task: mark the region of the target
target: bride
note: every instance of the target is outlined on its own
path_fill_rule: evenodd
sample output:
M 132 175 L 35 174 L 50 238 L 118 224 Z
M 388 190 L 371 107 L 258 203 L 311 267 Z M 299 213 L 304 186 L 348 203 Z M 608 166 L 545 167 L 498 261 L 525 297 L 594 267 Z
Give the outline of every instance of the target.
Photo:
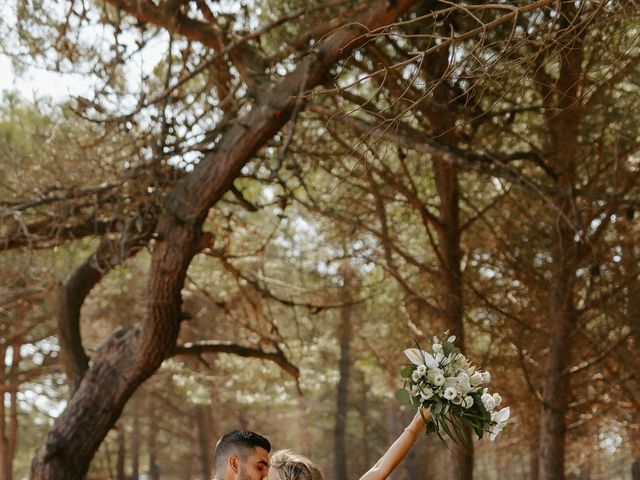
M 363 475 L 359 480 L 385 480 L 406 455 L 424 426 L 424 420 L 429 421 L 430 415 L 428 410 L 416 413 L 412 421 L 374 466 Z M 266 480 L 323 480 L 323 474 L 315 464 L 307 458 L 288 450 L 281 450 L 271 454 L 269 472 Z

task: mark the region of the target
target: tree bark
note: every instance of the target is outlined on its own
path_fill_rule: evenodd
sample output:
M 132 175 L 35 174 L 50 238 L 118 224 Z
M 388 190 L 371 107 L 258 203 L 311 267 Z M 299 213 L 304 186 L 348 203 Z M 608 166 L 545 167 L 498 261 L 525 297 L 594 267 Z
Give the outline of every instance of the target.
M 631 468 L 631 472 L 632 480 L 640 480 L 640 459 L 636 459 L 633 463 Z
M 147 442 L 148 462 L 149 466 L 148 471 L 148 478 L 151 480 L 160 480 L 160 470 L 157 462 L 158 458 L 157 451 L 157 438 L 159 430 L 158 425 L 158 420 L 155 414 L 155 407 L 153 404 L 153 399 L 149 397 L 149 410 L 150 414 L 149 419 L 149 423 L 147 433 Z
M 116 473 L 117 480 L 126 480 L 125 468 L 126 462 L 126 442 L 124 429 L 124 425 L 120 424 L 119 428 L 117 428 L 117 443 L 118 441 L 117 450 Z
M 17 402 L 18 380 L 19 366 L 21 358 L 21 345 L 19 341 L 12 344 L 12 362 L 9 373 L 10 382 L 9 395 L 9 423 L 7 439 L 7 463 L 5 480 L 12 480 L 13 476 L 13 465 L 17 446 L 18 434 L 18 413 Z
M 150 238 L 150 234 L 155 224 L 155 217 L 147 217 L 144 223 L 144 235 L 126 238 L 120 242 L 108 239 L 103 239 L 95 252 L 86 259 L 69 277 L 58 289 L 57 312 L 57 328 L 61 351 L 61 360 L 67 376 L 67 380 L 72 393 L 77 389 L 89 365 L 89 359 L 82 345 L 80 323 L 82 306 L 89 293 L 112 268 L 122 262 L 126 258 L 139 251 L 140 246 L 147 243 Z
M 131 456 L 131 480 L 139 480 L 140 454 L 140 443 L 141 439 L 140 428 L 140 419 L 139 398 L 134 398 L 132 404 L 132 421 L 131 444 L 130 448 Z
M 439 300 L 444 316 L 443 320 L 444 328 L 457 337 L 456 344 L 463 352 L 465 347 L 463 316 L 464 308 L 461 262 L 461 236 L 458 169 L 457 165 L 434 156 L 434 165 L 435 183 L 439 201 L 439 210 L 438 214 L 439 224 L 436 229 L 438 240 L 437 254 L 439 267 Z M 456 480 L 473 480 L 473 443 L 467 448 L 461 445 L 453 444 L 451 450 L 453 472 L 451 477 Z M 448 107 L 441 110 L 430 112 L 432 122 L 438 136 L 442 136 L 448 144 L 453 145 L 458 142 L 454 133 L 455 119 Z M 450 101 L 448 88 L 444 85 L 439 85 L 434 92 L 441 105 L 448 106 Z M 449 58 L 447 49 L 439 53 Z M 439 63 L 448 65 L 448 61 Z
M 334 432 L 334 464 L 336 480 L 348 480 L 347 447 L 346 431 L 348 406 L 348 387 L 350 380 L 350 366 L 351 360 L 350 347 L 352 328 L 352 322 L 351 318 L 352 312 L 350 289 L 353 282 L 353 271 L 346 265 L 342 270 L 343 284 L 341 290 L 341 300 L 345 305 L 340 310 L 339 324 L 337 334 L 340 347 L 339 370 L 339 381 L 337 385 L 336 408 L 336 416 Z
M 18 388 L 17 375 L 19 371 L 19 363 L 21 358 L 20 351 L 20 342 L 14 341 L 11 345 L 11 364 L 8 369 L 5 360 L 8 348 L 5 346 L 0 346 L 0 460 L 0 480 L 13 480 L 13 464 L 16 450 L 18 433 L 17 388 Z
M 540 420 L 539 463 L 538 470 L 539 480 L 565 480 L 565 455 L 566 413 L 569 395 L 569 378 L 566 370 L 570 362 L 572 349 L 572 333 L 576 324 L 576 313 L 574 303 L 574 288 L 578 256 L 577 247 L 578 243 L 575 239 L 576 231 L 580 231 L 579 215 L 576 211 L 574 194 L 578 132 L 580 120 L 580 102 L 577 96 L 581 78 L 583 45 L 580 34 L 576 34 L 561 54 L 559 77 L 556 83 L 556 111 L 547 117 L 547 127 L 553 154 L 551 164 L 557 173 L 556 184 L 558 194 L 553 197 L 555 220 L 551 234 L 551 256 L 552 260 L 549 298 L 548 351 L 543 370 L 544 376 Z M 567 29 L 576 15 L 575 5 L 562 1 L 562 19 Z
M 197 405 L 195 408 L 195 416 L 197 431 L 197 442 L 201 476 L 202 480 L 210 480 L 212 477 L 212 456 L 213 452 L 212 417 L 211 409 L 209 405 Z
M 174 349 L 179 332 L 181 317 L 181 293 L 188 266 L 201 245 L 201 228 L 209 210 L 227 191 L 245 163 L 290 119 L 300 92 L 318 85 L 335 62 L 368 39 L 363 33 L 391 23 L 414 4 L 416 0 L 398 0 L 394 2 L 381 1 L 372 3 L 368 9 L 343 28 L 336 31 L 320 42 L 312 52 L 301 60 L 298 68 L 260 95 L 251 109 L 228 129 L 215 150 L 208 155 L 169 193 L 157 226 L 158 233 L 152 258 L 147 289 L 148 301 L 146 317 L 141 325 L 111 337 L 103 344 L 63 413 L 57 420 L 32 462 L 31 476 L 35 480 L 71 480 L 83 478 L 97 449 L 118 418 L 126 402 L 140 384 L 155 372 L 162 362 Z
M 8 382 L 6 376 L 6 366 L 5 362 L 7 347 L 5 344 L 0 344 L 0 418 L 0 480 L 8 480 L 8 441 L 6 433 L 7 424 L 5 400 Z

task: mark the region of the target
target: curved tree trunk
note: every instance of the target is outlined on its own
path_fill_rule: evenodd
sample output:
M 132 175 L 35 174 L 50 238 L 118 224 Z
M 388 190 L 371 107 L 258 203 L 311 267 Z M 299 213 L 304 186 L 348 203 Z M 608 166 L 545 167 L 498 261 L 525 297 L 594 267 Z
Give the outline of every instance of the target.
M 252 109 L 227 130 L 216 150 L 204 158 L 168 195 L 157 228 L 158 234 L 153 254 L 147 289 L 148 301 L 146 317 L 140 326 L 111 337 L 97 353 L 64 412 L 58 419 L 33 460 L 31 473 L 34 480 L 47 479 L 71 480 L 84 478 L 91 460 L 105 436 L 115 423 L 128 399 L 139 385 L 150 376 L 174 350 L 179 331 L 181 318 L 181 292 L 189 264 L 200 247 L 202 225 L 209 210 L 230 187 L 244 165 L 291 117 L 299 92 L 319 84 L 336 61 L 366 41 L 365 32 L 391 23 L 411 6 L 416 0 L 398 0 L 394 2 L 381 1 L 374 3 L 345 28 L 336 31 L 319 43 L 312 53 L 302 59 L 297 69 L 261 94 Z

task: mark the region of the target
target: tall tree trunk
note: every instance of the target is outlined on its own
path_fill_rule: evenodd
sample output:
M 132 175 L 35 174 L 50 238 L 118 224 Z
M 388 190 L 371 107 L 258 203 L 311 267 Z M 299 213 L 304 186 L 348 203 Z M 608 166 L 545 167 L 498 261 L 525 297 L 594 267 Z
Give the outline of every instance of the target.
M 640 457 L 633 462 L 631 469 L 631 472 L 632 480 L 640 480 Z
M 568 399 L 568 379 L 565 370 L 569 363 L 571 348 L 571 335 L 575 322 L 575 315 L 572 310 L 572 295 L 567 290 L 567 285 L 556 285 L 560 292 L 556 292 L 551 302 L 549 334 L 548 353 L 544 368 L 545 379 L 543 385 L 543 403 L 540 418 L 540 439 L 539 480 L 564 480 L 566 422 L 565 417 Z
M 158 458 L 157 451 L 157 438 L 159 430 L 158 420 L 155 414 L 155 408 L 152 403 L 154 399 L 149 398 L 150 405 L 149 412 L 150 412 L 148 429 L 147 432 L 147 445 L 148 461 L 149 465 L 148 470 L 148 478 L 151 480 L 160 480 L 160 471 L 157 462 Z
M 556 88 L 556 110 L 547 116 L 547 126 L 552 151 L 551 164 L 557 173 L 555 188 L 557 193 L 552 197 L 554 208 L 554 222 L 551 233 L 551 277 L 548 299 L 548 351 L 543 370 L 544 376 L 540 419 L 539 480 L 564 480 L 565 456 L 566 413 L 569 394 L 569 378 L 566 371 L 570 362 L 572 349 L 572 333 L 576 324 L 576 313 L 574 303 L 574 288 L 578 258 L 578 243 L 574 237 L 581 229 L 574 195 L 578 132 L 580 121 L 580 101 L 577 96 L 581 79 L 583 46 L 581 33 L 577 33 L 560 55 L 560 68 Z M 576 14 L 575 5 L 570 2 L 561 2 L 563 27 L 568 28 Z
M 209 405 L 199 405 L 195 407 L 195 416 L 197 431 L 198 454 L 199 458 L 201 476 L 202 480 L 210 480 L 212 477 L 212 454 L 213 450 L 212 419 L 211 409 Z
M 371 460 L 371 446 L 369 437 L 370 433 L 369 402 L 367 394 L 369 390 L 369 385 L 362 372 L 360 371 L 356 371 L 358 375 L 359 395 L 360 399 L 358 403 L 358 410 L 360 418 L 360 422 L 362 429 L 362 439 L 361 443 L 362 449 L 362 458 L 363 464 L 367 469 L 372 465 Z
M 126 458 L 126 449 L 124 425 L 122 422 L 117 429 L 117 443 L 118 441 L 117 450 L 116 475 L 117 480 L 125 480 L 126 478 L 125 470 Z
M 18 434 L 18 420 L 17 395 L 19 380 L 18 381 L 19 368 L 21 357 L 21 342 L 14 342 L 12 345 L 12 361 L 9 373 L 10 384 L 9 389 L 9 421 L 7 437 L 7 448 L 6 473 L 5 480 L 12 480 L 13 476 L 13 465 L 17 446 Z
M 7 367 L 5 360 L 8 348 L 5 346 L 0 347 L 0 460 L 0 480 L 13 480 L 13 464 L 17 445 L 18 427 L 17 396 L 17 388 L 18 382 L 17 378 L 21 356 L 20 351 L 21 344 L 18 342 L 13 342 L 10 347 L 11 349 L 11 364 Z
M 462 257 L 461 248 L 460 202 L 458 172 L 458 167 L 444 158 L 433 157 L 435 184 L 439 201 L 438 223 L 436 229 L 438 242 L 436 254 L 438 259 L 439 292 L 439 305 L 444 314 L 439 327 L 447 330 L 457 337 L 456 345 L 463 351 L 465 346 L 463 316 L 464 308 L 461 262 Z M 427 114 L 435 134 L 450 145 L 456 145 L 459 140 L 455 132 L 456 119 L 455 108 L 451 103 L 451 89 L 447 83 L 440 82 L 434 91 L 434 97 L 439 108 L 430 109 Z M 456 480 L 473 480 L 473 443 L 467 448 L 457 444 L 451 446 L 452 466 L 452 478 Z M 451 56 L 449 48 L 432 54 L 433 67 L 425 65 L 433 78 L 440 78 L 449 66 Z
M 399 0 L 392 2 L 380 0 L 353 18 L 346 27 L 336 31 L 318 43 L 314 49 L 299 62 L 298 68 L 278 82 L 268 86 L 268 94 L 260 96 L 252 108 L 227 130 L 218 143 L 216 150 L 209 154 L 166 195 L 163 212 L 157 226 L 157 234 L 147 288 L 148 302 L 147 315 L 141 326 L 111 337 L 95 355 L 90 366 L 64 412 L 60 416 L 33 460 L 31 473 L 33 480 L 70 480 L 83 478 L 97 449 L 118 418 L 126 402 L 140 384 L 153 374 L 175 348 L 181 321 L 181 292 L 188 267 L 203 241 L 201 229 L 209 210 L 231 186 L 241 169 L 260 147 L 270 140 L 291 117 L 301 91 L 311 89 L 322 82 L 334 63 L 369 39 L 361 33 L 390 24 L 414 4 L 416 0 Z
M 139 406 L 140 402 L 139 398 L 134 398 L 132 404 L 132 428 L 130 444 L 131 443 L 130 449 L 131 455 L 131 480 L 139 480 L 140 456 L 140 444 L 141 440 L 140 423 L 140 410 Z
M 442 161 L 435 160 L 435 174 L 436 186 L 440 202 L 439 212 L 440 226 L 438 230 L 438 247 L 440 282 L 440 302 L 445 316 L 444 321 L 447 329 L 457 337 L 456 345 L 464 351 L 465 344 L 463 320 L 464 306 L 461 265 L 461 239 L 459 201 L 458 172 L 455 165 Z M 456 480 L 471 480 L 473 476 L 473 444 L 468 449 L 455 443 L 452 447 L 452 478 Z
M 539 441 L 540 437 L 536 427 L 534 430 L 529 439 L 529 451 L 530 455 L 529 462 L 529 480 L 538 480 L 539 476 L 539 464 L 538 459 L 539 445 Z
M 8 381 L 6 373 L 6 366 L 5 361 L 7 349 L 6 344 L 0 344 L 0 420 L 0 480 L 8 480 L 8 441 L 6 433 L 7 424 L 6 399 L 8 385 Z
M 342 270 L 343 282 L 340 299 L 345 305 L 340 310 L 340 315 L 337 333 L 340 347 L 339 370 L 339 380 L 337 385 L 336 408 L 336 416 L 334 432 L 334 463 L 336 480 L 348 480 L 347 449 L 346 431 L 348 406 L 348 387 L 350 379 L 350 346 L 352 330 L 352 310 L 350 289 L 353 283 L 353 273 L 349 266 L 344 266 Z

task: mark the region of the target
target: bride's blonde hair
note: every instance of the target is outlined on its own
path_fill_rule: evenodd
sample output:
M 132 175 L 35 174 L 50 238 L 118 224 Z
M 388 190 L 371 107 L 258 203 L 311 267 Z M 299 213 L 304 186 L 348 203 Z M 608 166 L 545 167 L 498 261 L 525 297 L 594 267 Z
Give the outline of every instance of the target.
M 276 471 L 280 480 L 323 480 L 323 476 L 320 470 L 311 460 L 304 456 L 295 453 L 290 450 L 280 450 L 273 453 L 270 458 L 270 471 Z

